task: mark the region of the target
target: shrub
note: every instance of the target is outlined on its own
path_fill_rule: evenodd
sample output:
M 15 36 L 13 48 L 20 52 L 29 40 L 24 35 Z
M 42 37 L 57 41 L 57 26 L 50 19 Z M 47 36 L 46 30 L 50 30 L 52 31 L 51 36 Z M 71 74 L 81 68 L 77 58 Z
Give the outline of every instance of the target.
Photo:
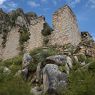
M 20 33 L 20 40 L 19 40 L 21 45 L 22 44 L 25 42 L 27 42 L 27 41 L 30 37 L 29 38 L 30 34 L 31 33 L 29 33 L 27 28 L 24 26 L 22 27 L 21 27 L 19 31 Z
M 79 62 L 87 61 L 86 60 L 86 56 L 82 54 L 78 55 L 78 58 Z
M 46 46 L 47 46 L 48 42 L 49 42 L 49 38 L 47 37 L 46 36 L 43 40 L 43 45 Z
M 8 32 L 9 31 L 5 29 L 4 31 L 3 29 L 3 35 L 2 40 L 3 38 L 2 45 L 3 49 L 6 45 L 7 38 Z
M 33 61 L 30 65 L 32 66 L 29 66 L 31 71 L 36 71 L 37 64 L 40 62 L 43 62 L 46 58 L 46 57 L 57 54 L 58 53 L 55 48 L 51 47 L 47 47 L 46 49 L 42 48 L 38 48 L 30 52 L 30 54 L 33 58 Z
M 42 35 L 45 36 L 46 36 L 50 35 L 53 30 L 47 23 L 44 23 L 44 27 L 42 31 Z
M 30 39 L 29 35 L 30 37 L 30 33 L 29 33 L 27 28 L 24 26 L 22 27 L 20 27 L 19 31 L 20 33 L 20 37 L 19 42 L 20 46 L 21 54 L 23 54 L 24 47 L 24 43 L 28 41 Z
M 95 95 L 95 89 L 94 91 L 95 87 L 95 84 L 94 86 L 95 82 L 95 75 L 93 76 L 89 71 L 85 71 L 81 70 L 80 71 L 74 72 L 73 71 L 69 77 L 69 83 L 68 88 L 65 93 L 65 95 Z
M 7 81 L 0 82 L 0 95 L 30 95 L 30 92 L 29 94 L 30 90 L 30 87 L 27 83 L 22 80 L 22 78 L 14 77 L 16 78 L 13 78 Z
M 13 58 L 9 59 L 8 59 L 4 61 L 1 62 L 1 65 L 9 67 L 9 66 L 13 64 L 18 65 L 22 64 L 22 57 L 23 56 L 19 55 Z
M 88 70 L 94 74 L 95 74 L 95 58 L 93 61 L 93 59 L 89 62 L 91 63 L 88 68 Z

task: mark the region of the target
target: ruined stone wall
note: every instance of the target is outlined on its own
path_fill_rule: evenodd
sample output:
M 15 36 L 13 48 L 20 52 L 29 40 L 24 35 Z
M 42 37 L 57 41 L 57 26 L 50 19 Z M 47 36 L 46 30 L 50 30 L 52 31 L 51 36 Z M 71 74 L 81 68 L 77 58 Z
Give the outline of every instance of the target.
M 18 33 L 19 28 L 17 27 L 13 28 L 12 28 L 10 32 L 8 34 L 7 38 L 6 47 L 2 49 L 2 59 L 5 59 L 3 60 L 8 59 L 14 57 L 19 54 L 19 31 Z
M 5 48 L 2 48 L 2 44 L 3 38 L 2 40 L 2 36 L 0 33 L 0 59 L 6 60 L 7 59 L 12 58 L 18 55 L 19 55 L 20 51 L 19 38 L 20 40 L 20 33 L 17 31 L 19 31 L 19 27 L 15 26 L 17 27 L 12 28 L 10 32 L 8 33 L 7 40 Z M 43 29 L 43 25 L 45 22 L 45 21 L 44 17 L 40 16 L 42 17 L 39 17 L 33 20 L 31 20 L 31 25 L 29 27 L 29 31 L 27 32 L 30 32 L 30 39 L 27 41 L 26 46 L 25 48 L 29 51 L 39 47 L 42 47 L 43 45 L 43 37 L 41 33 L 42 29 Z
M 70 43 L 73 45 L 78 45 L 81 39 L 80 33 L 79 32 L 77 23 L 76 18 L 74 14 L 71 9 L 67 6 L 63 6 L 65 7 L 61 8 L 53 14 L 53 26 L 54 30 L 51 36 L 50 40 L 50 44 L 55 45 L 53 44 L 62 45 Z
M 31 20 L 31 26 L 29 27 L 29 31 L 31 35 L 30 34 L 30 38 L 28 42 L 28 47 L 27 48 L 28 50 L 32 50 L 36 48 L 44 46 L 43 45 L 43 37 L 41 33 L 42 29 L 43 29 L 43 25 L 45 22 L 45 21 L 44 17 L 40 16 L 42 17 L 38 17 L 37 19 Z

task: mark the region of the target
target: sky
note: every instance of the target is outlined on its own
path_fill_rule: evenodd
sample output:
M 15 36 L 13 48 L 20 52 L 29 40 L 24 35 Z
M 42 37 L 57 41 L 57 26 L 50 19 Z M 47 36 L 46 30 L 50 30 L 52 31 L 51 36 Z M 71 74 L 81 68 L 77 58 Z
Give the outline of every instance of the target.
M 41 15 L 45 16 L 46 20 L 49 24 L 51 27 L 52 25 L 52 15 L 57 9 L 62 7 L 66 4 L 67 4 L 71 7 L 77 18 L 77 20 L 80 32 L 81 31 L 88 31 L 93 37 L 95 41 L 95 27 L 94 29 L 95 25 L 95 0 L 0 0 L 0 8 L 1 8 L 6 12 L 8 12 L 17 8 L 21 8 L 25 11 L 23 12 L 34 12 L 38 14 L 40 17 Z

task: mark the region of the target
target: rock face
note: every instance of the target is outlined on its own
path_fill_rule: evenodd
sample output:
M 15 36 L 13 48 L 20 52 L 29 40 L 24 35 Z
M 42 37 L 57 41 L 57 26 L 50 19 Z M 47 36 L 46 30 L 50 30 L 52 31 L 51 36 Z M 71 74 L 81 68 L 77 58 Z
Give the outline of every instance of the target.
M 32 60 L 32 58 L 29 53 L 25 53 L 23 57 L 22 64 L 22 68 L 26 68 L 30 63 Z
M 43 69 L 43 82 L 44 92 L 45 94 L 48 90 L 48 93 L 55 94 L 53 93 L 57 94 L 58 92 L 58 88 L 61 88 L 59 87 L 63 88 L 62 87 L 65 88 L 67 84 L 67 75 L 66 74 L 61 72 L 60 70 L 59 72 L 58 66 L 54 64 L 47 64 Z
M 77 23 L 76 18 L 70 7 L 66 5 L 67 6 L 65 6 L 62 8 L 61 8 L 53 14 L 53 26 L 54 30 L 51 36 L 50 40 L 50 44 L 53 45 L 59 45 L 63 46 L 65 44 L 71 43 L 73 45 L 78 45 L 81 40 L 81 35 L 79 31 Z

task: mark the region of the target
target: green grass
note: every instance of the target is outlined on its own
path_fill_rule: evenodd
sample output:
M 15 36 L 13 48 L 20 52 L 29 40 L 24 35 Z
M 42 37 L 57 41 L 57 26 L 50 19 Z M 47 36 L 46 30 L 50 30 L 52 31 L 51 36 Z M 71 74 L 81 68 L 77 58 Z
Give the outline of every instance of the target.
M 95 59 L 89 58 L 91 59 L 88 58 L 87 60 L 90 60 L 91 63 L 89 67 L 87 68 L 89 69 L 83 70 L 85 69 L 76 70 L 78 71 L 72 70 L 72 71 L 69 76 L 69 83 L 67 89 L 68 90 L 62 91 L 60 95 L 95 95 Z M 77 69 L 82 68 L 78 66 Z
M 0 82 L 0 95 L 30 95 L 30 86 L 27 84 L 29 83 L 27 83 L 20 78 L 14 77 L 16 78 L 12 77 L 11 78 L 11 79 L 4 81 Z

